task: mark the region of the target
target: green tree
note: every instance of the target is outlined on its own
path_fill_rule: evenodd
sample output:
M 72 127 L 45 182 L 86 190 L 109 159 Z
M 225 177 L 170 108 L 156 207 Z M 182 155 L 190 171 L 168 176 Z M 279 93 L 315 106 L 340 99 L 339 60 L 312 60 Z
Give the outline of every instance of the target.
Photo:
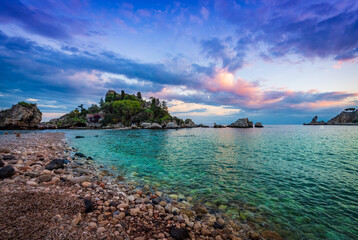
M 142 100 L 141 92 L 137 92 L 137 98 L 138 100 Z
M 100 107 L 103 108 L 104 103 L 103 98 L 104 97 L 102 97 L 99 102 Z

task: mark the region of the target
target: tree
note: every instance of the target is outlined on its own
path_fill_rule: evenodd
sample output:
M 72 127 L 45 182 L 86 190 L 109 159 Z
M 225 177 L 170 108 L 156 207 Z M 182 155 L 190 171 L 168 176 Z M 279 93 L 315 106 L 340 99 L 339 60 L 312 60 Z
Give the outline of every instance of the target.
M 92 104 L 91 107 L 88 108 L 88 112 L 92 114 L 97 113 L 101 110 L 96 104 Z
M 137 92 L 137 98 L 138 100 L 142 100 L 141 92 Z
M 81 112 L 84 110 L 83 104 L 79 105 L 78 108 L 80 108 Z
M 163 110 L 168 111 L 167 103 L 163 100 L 162 103 L 162 105 L 161 105 L 163 109 Z
M 103 108 L 104 104 L 103 97 L 102 97 L 99 102 L 100 107 Z
M 123 89 L 121 92 L 121 95 L 120 100 L 124 100 L 125 96 L 125 93 Z

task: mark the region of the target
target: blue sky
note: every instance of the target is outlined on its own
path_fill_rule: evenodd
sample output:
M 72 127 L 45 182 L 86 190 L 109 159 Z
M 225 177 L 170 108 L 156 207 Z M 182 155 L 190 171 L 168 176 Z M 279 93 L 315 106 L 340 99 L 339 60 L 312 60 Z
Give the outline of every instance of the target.
M 315 114 L 326 121 L 347 107 L 358 107 L 358 2 L 353 0 L 277 1 L 273 0 L 233 1 L 88 1 L 1 0 L 0 8 L 0 107 L 4 109 L 19 101 L 36 102 L 44 115 L 45 120 L 66 113 L 82 103 L 86 106 L 98 102 L 108 89 L 123 90 L 130 93 L 142 92 L 145 97 L 155 96 L 168 101 L 170 113 L 179 117 L 191 118 L 197 122 L 229 124 L 238 118 L 245 117 L 268 124 L 297 124 L 310 121 Z

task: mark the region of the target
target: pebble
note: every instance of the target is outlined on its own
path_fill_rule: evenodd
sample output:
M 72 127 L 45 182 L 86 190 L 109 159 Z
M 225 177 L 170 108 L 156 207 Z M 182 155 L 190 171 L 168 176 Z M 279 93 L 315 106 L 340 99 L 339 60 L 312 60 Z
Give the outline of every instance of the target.
M 30 186 L 37 186 L 38 184 L 36 182 L 32 181 L 27 181 L 26 184 Z
M 102 227 L 100 227 L 97 229 L 97 233 L 101 234 L 106 231 L 106 228 Z
M 88 187 L 92 185 L 90 182 L 83 182 L 82 185 L 84 187 Z
M 94 222 L 91 222 L 87 225 L 91 228 L 96 228 L 97 226 L 98 225 Z

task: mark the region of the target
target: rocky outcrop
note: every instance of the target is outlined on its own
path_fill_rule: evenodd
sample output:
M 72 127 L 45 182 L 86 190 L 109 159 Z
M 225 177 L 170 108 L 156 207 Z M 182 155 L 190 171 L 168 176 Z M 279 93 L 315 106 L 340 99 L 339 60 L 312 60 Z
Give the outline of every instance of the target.
M 23 102 L 13 105 L 11 109 L 4 110 L 0 112 L 0 129 L 32 129 L 37 128 L 38 124 L 40 123 L 42 118 L 42 114 L 38 108 L 36 104 L 32 104 Z
M 145 123 L 145 122 L 141 124 L 141 127 L 144 129 L 162 129 L 162 126 L 157 123 Z
M 213 127 L 216 128 L 226 128 L 226 126 L 222 125 L 217 125 L 215 122 Z
M 338 115 L 327 122 L 328 125 L 358 125 L 358 109 L 354 111 L 343 111 Z
M 237 128 L 252 128 L 253 126 L 253 122 L 248 119 L 249 118 L 241 118 L 243 119 L 239 119 L 235 122 L 229 125 L 228 127 Z
M 200 124 L 199 123 L 198 127 L 203 128 L 209 128 L 209 126 L 208 125 Z
M 256 122 L 255 125 L 256 128 L 262 128 L 263 126 L 261 122 Z
M 177 124 L 173 122 L 169 122 L 165 127 L 167 129 L 178 129 L 179 127 Z
M 310 123 L 304 123 L 304 125 L 358 125 L 358 108 L 356 111 L 353 107 L 354 110 L 347 110 L 343 111 L 335 117 L 326 122 L 322 121 L 317 121 L 318 117 L 316 116 L 314 117 Z
M 191 119 L 186 119 L 184 123 L 184 127 L 187 128 L 194 128 L 198 127 L 198 125 L 194 123 Z
M 319 116 L 315 116 L 311 121 L 311 122 L 307 124 L 306 123 L 303 125 L 326 125 L 326 122 L 322 121 L 317 121 L 318 117 Z

